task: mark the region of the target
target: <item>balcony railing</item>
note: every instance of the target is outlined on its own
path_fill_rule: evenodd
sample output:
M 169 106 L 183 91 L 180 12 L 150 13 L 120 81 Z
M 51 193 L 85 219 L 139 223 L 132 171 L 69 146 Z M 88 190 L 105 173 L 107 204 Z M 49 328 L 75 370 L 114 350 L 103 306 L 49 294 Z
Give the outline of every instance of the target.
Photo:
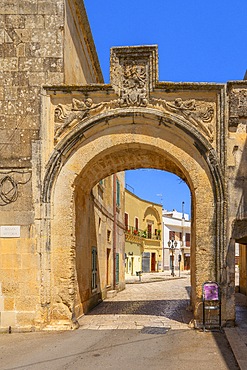
M 135 227 L 131 226 L 126 226 L 126 227 L 125 231 L 126 235 L 133 235 L 137 237 L 148 239 L 161 240 L 161 233 L 158 229 L 157 232 L 158 233 L 153 234 L 149 232 L 146 230 L 136 229 Z

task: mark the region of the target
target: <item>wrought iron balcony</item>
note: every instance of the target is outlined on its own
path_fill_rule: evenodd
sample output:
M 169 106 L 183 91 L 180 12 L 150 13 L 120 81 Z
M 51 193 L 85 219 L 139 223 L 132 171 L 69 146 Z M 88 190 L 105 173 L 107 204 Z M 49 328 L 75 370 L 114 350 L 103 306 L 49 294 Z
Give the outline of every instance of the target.
M 126 226 L 125 233 L 127 235 L 132 235 L 140 238 L 151 239 L 157 240 L 161 240 L 161 231 L 159 230 L 154 234 L 151 233 L 146 230 L 136 229 L 135 227 L 131 226 L 127 225 L 129 226 Z

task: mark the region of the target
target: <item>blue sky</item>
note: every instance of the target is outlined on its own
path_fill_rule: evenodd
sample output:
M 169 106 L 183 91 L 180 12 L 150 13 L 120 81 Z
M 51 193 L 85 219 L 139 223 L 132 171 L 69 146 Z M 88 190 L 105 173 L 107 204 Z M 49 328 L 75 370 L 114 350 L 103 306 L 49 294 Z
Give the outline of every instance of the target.
M 157 44 L 159 53 L 159 80 L 177 82 L 181 81 L 194 82 L 224 82 L 243 79 L 247 66 L 247 0 L 155 0 L 151 1 L 139 0 L 103 0 L 84 0 L 105 82 L 109 83 L 109 70 L 110 48 L 114 46 L 144 45 Z M 185 211 L 189 213 L 190 196 L 187 186 L 179 182 L 176 176 L 158 171 L 143 170 L 128 174 L 126 182 L 135 189 L 135 194 L 141 197 L 159 203 L 159 197 L 155 194 L 163 194 L 163 202 L 164 208 L 181 210 L 181 203 L 185 200 Z

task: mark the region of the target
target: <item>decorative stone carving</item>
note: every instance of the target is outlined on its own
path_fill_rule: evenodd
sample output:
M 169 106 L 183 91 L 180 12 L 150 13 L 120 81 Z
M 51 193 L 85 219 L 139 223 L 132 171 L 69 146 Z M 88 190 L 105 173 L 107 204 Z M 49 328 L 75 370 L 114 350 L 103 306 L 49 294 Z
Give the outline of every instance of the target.
M 219 163 L 217 159 L 217 155 L 214 149 L 210 149 L 212 150 L 209 150 L 208 155 L 208 159 L 210 164 L 214 167 L 218 167 L 219 165 Z
M 10 176 L 9 171 L 8 173 L 0 171 L 0 174 L 4 176 L 0 178 L 0 206 L 5 206 L 16 201 L 17 200 L 19 195 L 18 190 L 18 185 L 24 185 L 28 183 L 31 179 L 32 174 L 28 171 L 29 172 L 15 171 L 11 171 L 12 174 L 15 174 L 15 176 L 22 176 L 22 177 L 27 174 L 30 176 L 24 181 L 16 181 L 13 176 L 14 175 Z
M 57 141 L 62 134 L 68 129 L 74 127 L 77 123 L 90 116 L 93 116 L 107 110 L 112 110 L 126 106 L 139 106 L 158 110 L 167 113 L 171 112 L 175 115 L 185 118 L 189 122 L 195 127 L 199 129 L 211 142 L 213 139 L 214 131 L 212 121 L 214 117 L 214 108 L 212 104 L 191 99 L 192 100 L 182 100 L 181 98 L 177 98 L 173 101 L 167 101 L 163 99 L 150 99 L 149 102 L 143 94 L 130 96 L 127 94 L 118 99 L 113 100 L 106 102 L 102 102 L 98 104 L 93 103 L 92 99 L 88 98 L 83 101 L 73 98 L 71 104 L 64 106 L 60 104 L 55 108 L 55 121 L 56 125 L 55 130 L 55 141 Z
M 139 47 L 117 48 L 111 48 L 111 83 L 115 91 L 119 95 L 120 99 L 119 102 L 120 106 L 146 106 L 148 103 L 150 90 L 152 91 L 157 80 L 157 46 L 141 46 Z
M 229 110 L 229 127 L 237 127 L 239 123 L 240 118 L 247 118 L 247 89 L 233 89 L 229 96 L 229 105 L 230 103 Z
M 167 112 L 171 112 L 183 117 L 188 121 L 194 126 L 198 128 L 207 136 L 210 141 L 213 141 L 213 135 L 214 133 L 212 121 L 214 117 L 214 108 L 212 104 L 204 102 L 197 101 L 193 99 L 189 100 L 185 100 L 185 101 L 180 98 L 177 98 L 172 102 L 161 99 L 152 99 L 152 102 L 157 106 L 155 107 Z
M 75 124 L 83 119 L 89 115 L 89 111 L 94 109 L 95 110 L 103 105 L 103 103 L 95 104 L 93 102 L 90 98 L 84 100 L 84 101 L 73 98 L 71 105 L 66 105 L 59 104 L 55 109 L 55 121 L 56 125 L 55 128 L 55 140 L 57 140 L 61 134 L 65 131 L 65 129 Z

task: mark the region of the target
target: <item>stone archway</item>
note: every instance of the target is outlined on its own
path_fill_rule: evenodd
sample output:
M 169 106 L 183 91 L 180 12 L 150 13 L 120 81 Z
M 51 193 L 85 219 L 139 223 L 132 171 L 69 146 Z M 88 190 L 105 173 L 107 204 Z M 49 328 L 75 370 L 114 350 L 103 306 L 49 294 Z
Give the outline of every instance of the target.
M 225 241 L 224 227 L 225 221 L 225 203 L 223 169 L 219 156 L 224 137 L 218 135 L 217 129 L 222 127 L 222 121 L 217 106 L 221 91 L 209 89 L 205 86 L 198 88 L 193 94 L 180 86 L 165 89 L 156 82 L 156 69 L 157 57 L 155 47 L 126 49 L 117 49 L 111 59 L 115 61 L 112 66 L 112 83 L 114 87 L 87 87 L 76 91 L 60 88 L 48 88 L 45 103 L 51 116 L 54 112 L 54 130 L 43 130 L 49 139 L 44 141 L 43 158 L 44 172 L 42 229 L 44 234 L 42 275 L 44 280 L 42 303 L 47 315 L 46 321 L 54 325 L 71 323 L 75 316 L 75 301 L 79 301 L 76 268 L 76 227 L 75 222 L 77 189 L 81 189 L 80 203 L 86 213 L 88 209 L 87 199 L 93 186 L 104 177 L 123 170 L 144 167 L 165 170 L 175 173 L 186 181 L 191 191 L 193 208 L 191 261 L 192 269 L 192 303 L 195 319 L 200 321 L 201 313 L 201 291 L 202 283 L 207 280 L 216 280 L 221 283 L 224 292 L 223 270 Z M 226 301 L 224 301 L 223 314 L 225 320 L 232 320 L 232 312 L 227 314 Z M 115 95 L 119 91 L 119 98 Z

